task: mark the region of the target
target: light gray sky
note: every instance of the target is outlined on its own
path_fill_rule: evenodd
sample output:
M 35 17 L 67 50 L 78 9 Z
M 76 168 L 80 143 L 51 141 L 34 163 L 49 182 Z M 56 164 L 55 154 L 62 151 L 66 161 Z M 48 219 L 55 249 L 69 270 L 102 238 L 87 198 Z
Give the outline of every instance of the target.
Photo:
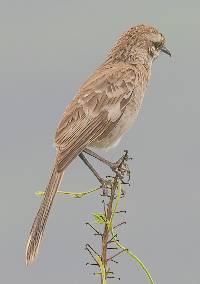
M 156 26 L 167 38 L 167 45 L 173 55 L 171 59 L 163 55 L 155 62 L 150 82 L 139 117 L 134 127 L 126 136 L 118 147 L 102 155 L 112 159 L 119 157 L 123 150 L 127 148 L 134 158 L 131 164 L 134 182 L 127 190 L 127 199 L 122 201 L 122 207 L 127 209 L 127 226 L 120 230 L 120 240 L 129 246 L 147 265 L 156 283 L 169 283 L 194 284 L 199 283 L 199 258 L 200 220 L 199 205 L 200 201 L 199 184 L 200 161 L 199 106 L 199 63 L 200 38 L 199 1 L 151 1 L 115 0 L 103 1 L 86 0 L 82 1 L 22 0 L 0 0 L 0 99 L 1 158 L 0 239 L 0 271 L 2 283 L 65 283 L 100 283 L 92 274 L 93 269 L 86 268 L 85 263 L 90 260 L 84 249 L 85 243 L 92 240 L 91 231 L 83 224 L 91 219 L 91 212 L 100 210 L 101 206 L 96 194 L 81 200 L 75 200 L 65 197 L 57 197 L 45 232 L 44 241 L 37 261 L 26 269 L 24 254 L 27 236 L 41 199 L 35 196 L 34 191 L 43 190 L 47 182 L 54 157 L 53 138 L 57 124 L 66 105 L 90 73 L 101 63 L 121 32 L 138 23 L 146 23 Z M 84 191 L 98 185 L 95 179 L 78 159 L 67 169 L 61 189 L 73 191 Z M 119 265 L 113 268 L 121 278 L 121 283 L 148 283 L 141 269 L 127 257 L 121 256 Z

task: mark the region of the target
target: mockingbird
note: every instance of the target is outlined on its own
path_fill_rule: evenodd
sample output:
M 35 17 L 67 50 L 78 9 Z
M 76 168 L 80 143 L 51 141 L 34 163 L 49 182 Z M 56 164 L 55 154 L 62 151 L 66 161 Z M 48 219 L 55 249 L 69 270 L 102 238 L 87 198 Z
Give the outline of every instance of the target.
M 109 165 L 113 170 L 117 170 L 117 165 L 109 162 L 95 154 L 86 147 L 107 148 L 112 147 L 118 143 L 122 136 L 132 125 L 138 114 L 150 76 L 152 63 L 159 53 L 163 52 L 171 56 L 170 52 L 165 46 L 165 37 L 153 27 L 144 25 L 139 25 L 129 29 L 127 32 L 123 33 L 109 53 L 105 60 L 79 89 L 76 95 L 66 108 L 57 129 L 55 137 L 56 153 L 56 157 L 52 172 L 40 207 L 35 219 L 27 242 L 26 253 L 26 262 L 28 264 L 34 260 L 38 252 L 43 233 L 51 207 L 65 169 L 79 155 L 87 164 L 90 167 L 83 153 L 91 154 Z

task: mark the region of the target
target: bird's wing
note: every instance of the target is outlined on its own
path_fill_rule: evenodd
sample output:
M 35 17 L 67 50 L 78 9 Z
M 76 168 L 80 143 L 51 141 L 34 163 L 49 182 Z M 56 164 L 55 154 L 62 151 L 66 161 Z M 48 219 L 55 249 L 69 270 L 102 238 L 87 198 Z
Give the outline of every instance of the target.
M 56 160 L 57 170 L 61 171 L 93 141 L 97 139 L 102 133 L 109 133 L 116 125 L 120 119 L 134 91 L 135 81 L 135 75 L 134 70 L 126 66 L 117 66 L 114 68 L 109 68 L 102 70 L 97 70 L 80 89 L 72 102 L 68 105 L 60 122 L 56 133 L 55 140 L 57 151 L 57 156 Z

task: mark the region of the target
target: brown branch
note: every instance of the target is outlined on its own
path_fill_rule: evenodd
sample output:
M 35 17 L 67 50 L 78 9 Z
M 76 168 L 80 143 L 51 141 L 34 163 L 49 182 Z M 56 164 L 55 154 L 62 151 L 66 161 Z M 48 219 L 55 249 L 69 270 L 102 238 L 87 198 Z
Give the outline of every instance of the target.
M 107 246 L 109 242 L 110 234 L 110 230 L 108 224 L 105 224 L 104 229 L 104 231 L 102 235 L 102 244 L 101 255 L 101 259 L 102 263 L 105 268 L 105 271 L 107 271 L 107 261 L 108 263 L 107 256 L 107 251 L 108 247 Z M 113 204 L 115 197 L 115 192 L 117 188 L 117 176 L 114 180 L 113 184 L 111 188 L 111 191 L 109 199 L 109 203 L 107 204 L 106 213 L 106 219 L 108 222 L 109 223 L 111 221 L 113 209 Z M 101 283 L 103 283 L 103 280 L 101 276 Z M 106 274 L 106 279 L 107 277 L 107 272 Z
M 108 258 L 107 257 L 108 243 L 110 243 L 110 239 L 109 241 L 110 236 L 110 234 L 112 238 L 111 232 L 109 228 L 109 225 L 112 217 L 113 209 L 113 203 L 115 199 L 115 193 L 118 187 L 118 178 L 117 173 L 112 184 L 110 191 L 109 201 L 107 205 L 107 208 L 104 209 L 107 222 L 104 227 L 104 231 L 102 235 L 102 243 L 101 256 L 101 260 L 106 272 L 106 278 L 110 278 L 108 275 L 107 262 L 111 260 L 113 260 L 113 258 L 121 253 L 121 252 L 118 253 L 112 257 Z M 127 165 L 125 165 L 125 161 L 128 161 L 129 157 L 128 156 L 128 152 L 129 151 L 125 150 L 125 154 L 119 159 L 120 162 L 118 167 L 118 171 L 124 174 L 127 170 Z M 103 283 L 103 279 L 101 275 L 101 283 Z M 130 178 L 130 172 L 128 169 L 129 175 L 129 180 Z M 122 225 L 120 224 L 115 227 Z M 121 223 L 124 224 L 125 222 Z
M 109 250 L 118 250 L 118 247 L 113 246 L 116 241 L 117 233 L 114 237 L 112 234 L 112 229 L 111 231 L 113 213 L 114 205 L 114 201 L 116 198 L 116 192 L 118 188 L 118 183 L 120 178 L 122 184 L 127 184 L 123 182 L 123 178 L 126 173 L 130 179 L 129 173 L 130 174 L 126 161 L 129 159 L 127 149 L 124 154 L 115 164 L 117 165 L 116 171 L 116 176 L 111 178 L 113 179 L 112 182 L 108 180 L 110 186 L 106 188 L 109 190 L 109 194 L 102 194 L 108 201 L 107 205 L 103 199 L 103 208 L 104 214 L 101 214 L 101 219 L 103 219 L 104 226 L 103 233 L 100 232 L 88 222 L 85 224 L 90 226 L 90 228 L 96 233 L 93 235 L 97 235 L 101 237 L 101 253 L 98 254 L 89 244 L 86 245 L 86 249 L 90 254 L 94 261 L 91 265 L 98 265 L 101 271 L 96 274 L 101 275 L 101 284 L 104 282 L 104 278 L 108 279 L 109 278 L 115 278 L 112 273 L 107 265 L 109 261 L 110 262 L 119 263 L 113 259 L 125 251 L 123 250 L 118 252 L 112 256 L 107 255 Z M 127 222 L 122 222 L 113 228 L 117 228 L 126 223 Z M 115 213 L 126 213 L 126 210 L 116 211 Z M 96 259 L 95 255 L 100 257 L 100 262 Z M 102 269 L 102 265 L 105 270 L 105 275 Z M 124 192 L 121 192 L 121 197 L 123 196 Z M 108 184 L 105 184 L 105 188 L 106 186 Z M 87 263 L 87 265 L 89 264 L 91 263 Z

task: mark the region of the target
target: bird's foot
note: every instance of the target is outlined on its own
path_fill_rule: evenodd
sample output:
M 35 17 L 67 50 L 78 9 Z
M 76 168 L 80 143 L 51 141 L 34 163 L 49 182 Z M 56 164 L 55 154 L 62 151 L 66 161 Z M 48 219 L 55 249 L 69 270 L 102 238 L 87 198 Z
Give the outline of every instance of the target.
M 128 150 L 125 150 L 124 153 L 120 159 L 114 163 L 113 162 L 110 166 L 111 170 L 115 173 L 117 177 L 121 180 L 122 184 L 129 184 L 130 178 L 130 170 L 127 161 L 131 159 L 133 159 L 128 156 Z M 125 178 L 127 178 L 127 181 L 125 181 Z

